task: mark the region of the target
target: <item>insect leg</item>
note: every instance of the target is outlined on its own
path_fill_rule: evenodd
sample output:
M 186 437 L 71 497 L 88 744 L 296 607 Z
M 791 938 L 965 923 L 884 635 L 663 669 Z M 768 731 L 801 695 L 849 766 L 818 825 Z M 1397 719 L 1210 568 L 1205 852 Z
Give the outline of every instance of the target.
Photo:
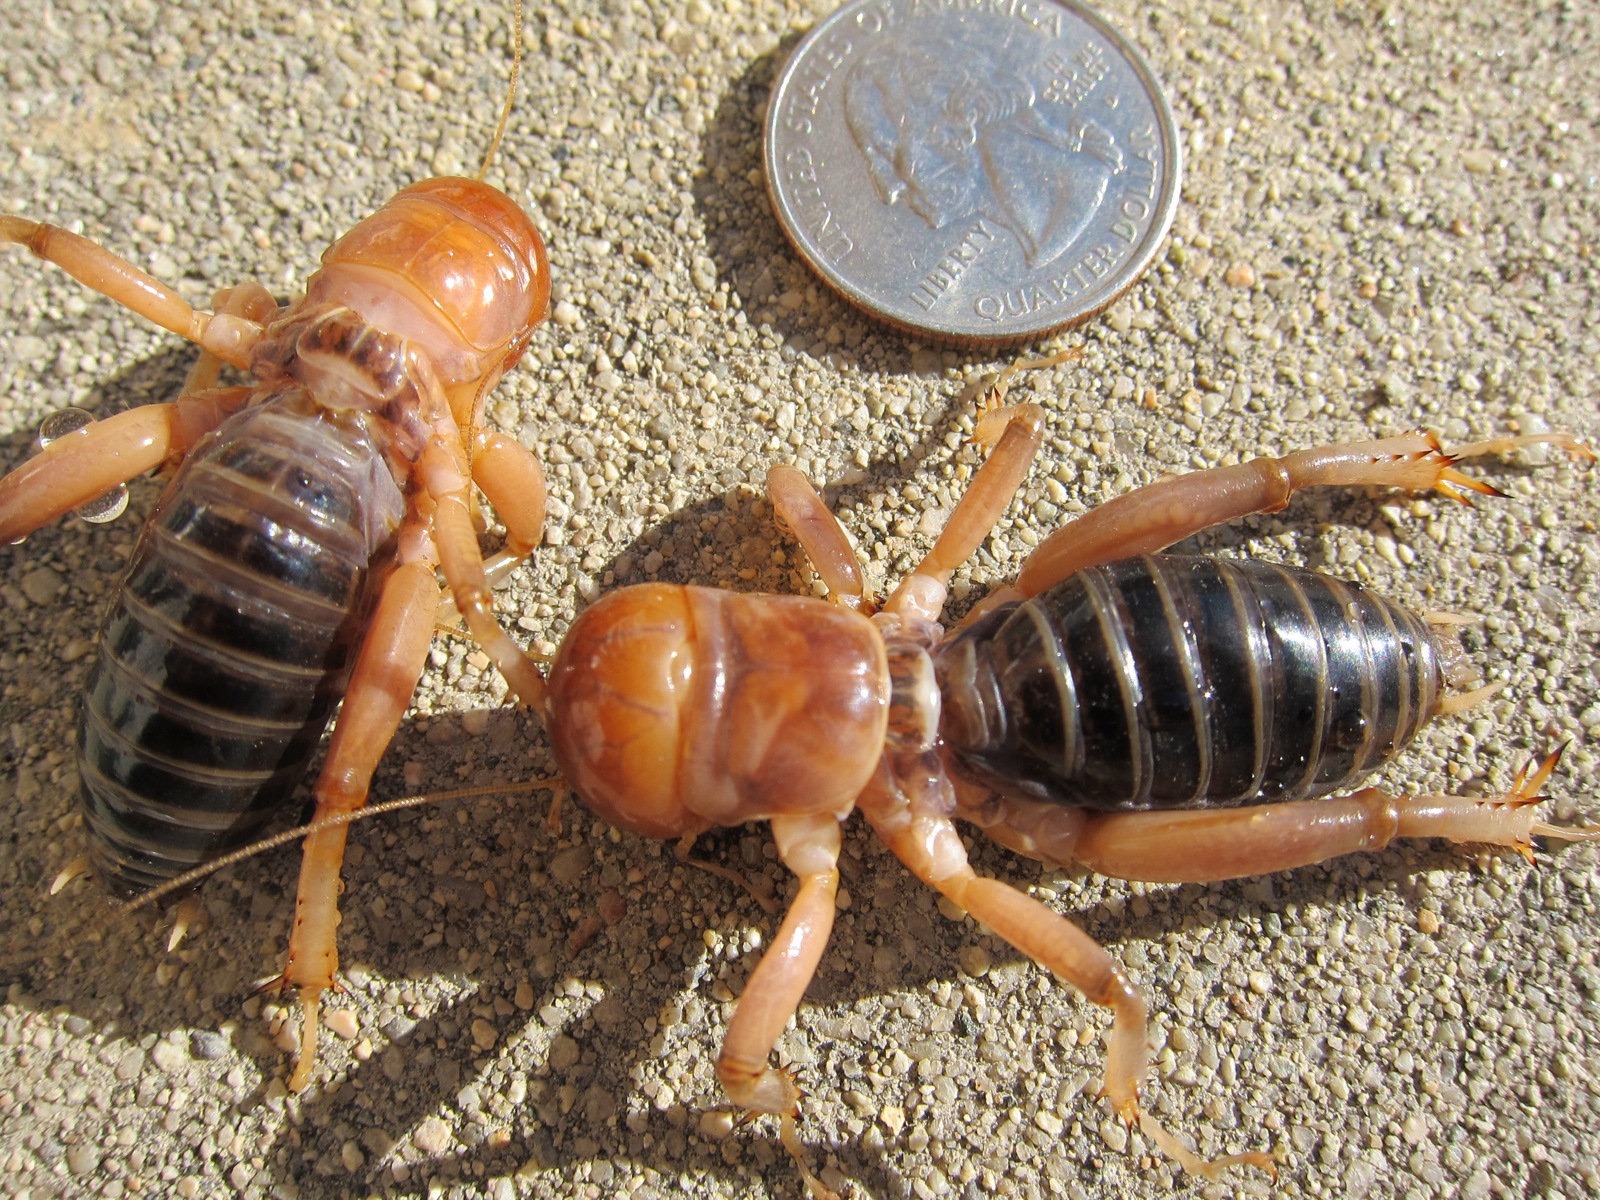
M 230 288 L 219 289 L 213 296 L 213 309 L 219 314 L 238 316 L 264 328 L 278 315 L 279 309 L 271 294 L 260 284 L 252 280 Z M 211 351 L 203 349 L 186 377 L 182 390 L 184 394 L 196 393 L 217 386 L 223 361 Z
M 10 215 L 0 215 L 0 241 L 23 245 L 37 257 L 56 264 L 90 288 L 105 295 L 161 327 L 199 345 L 231 365 L 248 370 L 250 352 L 262 335 L 262 325 L 230 313 L 214 314 L 194 309 L 174 291 L 137 267 L 95 243 L 61 228 Z
M 1043 437 L 1044 411 L 1035 404 L 1023 404 L 1007 410 L 1005 430 L 969 485 L 968 490 L 952 511 L 936 543 L 918 567 L 903 580 L 883 606 L 887 612 L 918 616 L 936 622 L 944 605 L 948 584 L 955 569 L 973 554 L 1004 513 L 1029 470 Z
M 364 638 L 315 790 L 317 820 L 365 805 L 371 778 L 408 705 L 426 662 L 440 590 L 432 561 L 413 560 L 400 564 L 386 580 L 370 629 Z M 320 994 L 334 985 L 338 962 L 336 939 L 340 874 L 349 825 L 340 824 L 313 832 L 304 843 L 295 919 L 285 969 L 276 986 L 298 990 L 304 1016 L 300 1058 L 289 1085 L 296 1092 L 307 1084 L 315 1061 Z
M 993 446 L 1004 432 L 1008 410 L 1005 400 L 1014 377 L 1019 374 L 1079 360 L 1084 357 L 1083 347 L 1073 347 L 1045 357 L 1013 361 L 996 376 L 984 391 L 979 400 L 979 411 L 971 441 L 987 449 Z
M 1002 938 L 1079 990 L 1088 1000 L 1113 1011 L 1113 1026 L 1102 1091 L 1122 1119 L 1138 1125 L 1188 1170 L 1215 1178 L 1227 1167 L 1246 1163 L 1273 1171 L 1270 1155 L 1255 1152 L 1209 1161 L 1201 1160 L 1139 1108 L 1138 1091 L 1149 1070 L 1146 1005 L 1117 962 L 1087 933 L 1034 898 L 996 879 L 978 876 L 970 866 L 963 843 L 948 815 L 942 778 L 935 777 L 921 760 L 908 771 L 882 766 L 857 805 L 883 841 L 908 868 Z
M 473 480 L 489 499 L 507 530 L 505 547 L 484 564 L 491 583 L 498 581 L 529 555 L 542 538 L 547 508 L 545 479 L 538 460 L 526 447 L 502 433 L 480 429 L 474 436 Z
M 799 1165 L 812 1195 L 819 1200 L 835 1196 L 809 1172 L 795 1126 L 801 1094 L 790 1073 L 766 1065 L 777 1041 L 815 973 L 834 923 L 841 835 L 836 817 L 825 814 L 773 817 L 771 824 L 781 860 L 798 876 L 801 884 L 780 928 L 747 983 L 728 1028 L 717 1064 L 718 1076 L 733 1103 L 748 1109 L 780 1116 L 781 1140 Z
M 0 544 L 17 541 L 48 521 L 65 514 L 170 459 L 185 454 L 197 440 L 232 413 L 245 406 L 254 391 L 248 386 L 211 389 L 172 402 L 146 405 L 117 414 L 50 442 L 41 452 L 0 480 Z
M 994 838 L 1023 853 L 1056 864 L 1080 863 L 1099 874 L 1148 882 L 1197 883 L 1256 876 L 1321 862 L 1350 853 L 1381 850 L 1398 838 L 1436 837 L 1502 846 L 1530 856 L 1533 835 L 1575 842 L 1600 839 L 1600 830 L 1567 829 L 1536 820 L 1537 793 L 1559 761 L 1559 750 L 1538 765 L 1527 764 L 1508 791 L 1498 796 L 1394 795 L 1372 787 L 1344 796 L 1232 809 L 1096 814 L 1011 797 L 974 807 L 964 803 L 961 816 L 977 820 Z
M 793 467 L 779 465 L 769 469 L 766 488 L 781 526 L 794 536 L 828 589 L 830 599 L 853 609 L 870 611 L 871 607 L 858 557 L 843 528 L 802 473 Z
M 474 639 L 491 658 L 521 702 L 535 708 L 542 707 L 546 684 L 533 658 L 505 631 L 493 614 L 490 585 L 471 520 L 467 467 L 463 456 L 440 435 L 433 436 L 424 450 L 418 465 L 421 480 L 433 502 L 432 528 L 441 567 L 453 600 Z
M 1280 511 L 1296 491 L 1312 486 L 1381 486 L 1436 490 L 1462 501 L 1467 491 L 1498 495 L 1492 487 L 1469 479 L 1453 466 L 1461 456 L 1502 452 L 1521 445 L 1551 442 L 1579 455 L 1595 456 L 1569 434 L 1552 434 L 1496 439 L 1466 447 L 1460 455 L 1445 451 L 1431 434 L 1416 433 L 1374 441 L 1305 449 L 1280 458 L 1262 457 L 1239 464 L 1166 478 L 1109 501 L 1051 534 L 1030 554 L 1014 587 L 1024 596 L 1034 596 L 1077 571 L 1114 560 L 1157 551 L 1209 527 L 1253 513 Z

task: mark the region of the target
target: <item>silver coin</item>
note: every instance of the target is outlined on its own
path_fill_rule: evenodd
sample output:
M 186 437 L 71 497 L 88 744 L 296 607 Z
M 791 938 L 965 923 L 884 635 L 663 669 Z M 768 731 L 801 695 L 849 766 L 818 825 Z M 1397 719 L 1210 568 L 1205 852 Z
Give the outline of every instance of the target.
M 796 250 L 831 286 L 872 315 L 908 331 L 951 342 L 990 346 L 1016 344 L 1080 322 L 1105 309 L 1149 267 L 1168 231 L 1179 193 L 1180 149 L 1171 113 L 1159 86 L 1137 51 L 1095 12 L 1069 0 L 854 0 L 816 26 L 793 51 L 771 95 L 765 129 L 764 165 L 773 208 Z

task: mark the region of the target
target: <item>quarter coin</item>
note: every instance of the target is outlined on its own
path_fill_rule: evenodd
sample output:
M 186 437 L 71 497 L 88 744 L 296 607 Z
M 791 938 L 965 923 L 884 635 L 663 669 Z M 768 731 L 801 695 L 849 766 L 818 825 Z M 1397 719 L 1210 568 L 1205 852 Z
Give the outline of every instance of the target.
M 1106 308 L 1148 268 L 1165 239 L 1179 195 L 1180 147 L 1169 107 L 1153 75 L 1133 46 L 1093 10 L 1069 0 L 1009 0 L 980 4 L 911 0 L 853 0 L 819 24 L 796 46 L 771 93 L 765 126 L 764 167 L 773 209 L 795 249 L 832 287 L 870 314 L 911 333 L 959 344 L 1000 347 L 1034 339 L 1088 319 Z

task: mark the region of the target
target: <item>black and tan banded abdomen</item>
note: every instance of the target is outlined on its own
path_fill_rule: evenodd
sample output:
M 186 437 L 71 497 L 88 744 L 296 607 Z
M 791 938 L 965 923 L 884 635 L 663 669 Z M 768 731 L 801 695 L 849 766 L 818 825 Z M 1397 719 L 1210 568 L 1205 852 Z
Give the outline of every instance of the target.
M 1425 620 L 1350 583 L 1311 572 L 1257 562 L 1158 555 L 1123 560 L 1077 573 L 1027 602 L 999 609 L 947 641 L 935 656 L 943 703 L 941 730 L 952 766 L 996 792 L 1102 810 L 1229 806 L 1315 797 L 1339 790 L 1382 766 L 1436 714 L 1446 687 L 1447 648 Z
M 79 739 L 80 792 L 95 868 L 114 894 L 136 893 L 248 841 L 297 784 L 344 687 L 372 602 L 369 565 L 385 551 L 403 511 L 403 499 L 380 453 L 357 422 L 343 418 L 320 419 L 296 384 L 265 403 L 237 414 L 198 446 L 174 477 L 145 526 L 101 632 L 98 659 L 86 683 Z

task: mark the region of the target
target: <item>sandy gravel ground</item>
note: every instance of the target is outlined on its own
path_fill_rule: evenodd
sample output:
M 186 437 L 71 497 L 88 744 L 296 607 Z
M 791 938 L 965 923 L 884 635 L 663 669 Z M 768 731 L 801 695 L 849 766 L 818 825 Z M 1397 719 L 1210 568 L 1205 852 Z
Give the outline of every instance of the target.
M 284 1008 L 251 995 L 283 948 L 297 859 L 286 849 L 226 873 L 203 891 L 211 924 L 170 955 L 153 919 L 114 921 L 89 883 L 47 900 L 46 883 L 80 848 L 70 741 L 97 620 L 156 485 L 135 485 L 130 517 L 105 528 L 62 522 L 3 554 L 0 605 L 0 905 L 9 989 L 0 1018 L 0 1190 L 20 1196 L 800 1197 L 802 1185 L 766 1121 L 733 1130 L 711 1070 L 722 1027 L 773 922 L 737 889 L 569 809 L 558 837 L 543 825 L 544 797 L 458 803 L 362 827 L 350 855 L 343 939 L 350 995 L 315 1091 L 287 1098 Z M 843 860 L 850 902 L 802 1013 L 779 1047 L 810 1090 L 804 1132 L 824 1176 L 853 1196 L 1579 1196 L 1600 1194 L 1592 1137 L 1600 1122 L 1600 894 L 1591 847 L 1536 862 L 1425 843 L 1236 885 L 1145 888 L 1050 871 L 978 844 L 979 867 L 1029 887 L 1111 946 L 1150 1000 L 1158 1052 L 1151 1107 L 1207 1151 L 1273 1146 L 1282 1176 L 1192 1183 L 1087 1095 L 1102 1070 L 1104 1016 L 968 921 L 954 921 L 854 822 Z M 1171 247 L 1150 277 L 1078 335 L 1088 356 L 1022 387 L 1051 411 L 1047 458 L 955 590 L 969 601 L 1011 573 L 1036 537 L 1076 512 L 1168 472 L 1425 425 L 1454 441 L 1549 425 L 1597 439 L 1600 7 L 1581 3 L 1246 4 L 1191 0 L 1160 7 L 1107 4 L 1168 84 L 1189 159 Z M 545 4 L 528 17 L 526 79 L 495 174 L 548 232 L 559 304 L 490 412 L 549 465 L 553 511 L 547 543 L 499 601 L 527 638 L 553 642 L 596 591 L 649 578 L 778 591 L 807 590 L 759 492 L 766 465 L 789 460 L 824 482 L 881 584 L 910 566 L 972 469 L 967 380 L 998 365 L 881 330 L 829 295 L 787 249 L 768 210 L 759 172 L 759 117 L 785 48 L 828 7 L 704 0 L 663 4 Z M 82 229 L 204 302 L 214 286 L 252 276 L 290 294 L 330 240 L 407 181 L 476 164 L 503 93 L 508 17 L 499 4 L 50 2 L 0 17 L 0 208 Z M 1319 495 L 1199 540 L 1201 549 L 1318 565 L 1416 605 L 1481 615 L 1472 654 L 1506 690 L 1465 718 L 1440 722 L 1387 775 L 1392 786 L 1493 791 L 1531 754 L 1570 739 L 1551 809 L 1600 821 L 1596 473 L 1541 453 L 1478 469 L 1510 496 L 1474 507 L 1376 492 Z M 105 413 L 172 395 L 192 352 L 18 252 L 0 254 L 0 430 L 8 463 L 25 457 L 41 417 L 68 403 Z M 375 786 L 378 795 L 539 776 L 552 769 L 546 739 L 466 642 L 444 638 Z M 708 842 L 705 852 L 787 887 L 762 828 Z

